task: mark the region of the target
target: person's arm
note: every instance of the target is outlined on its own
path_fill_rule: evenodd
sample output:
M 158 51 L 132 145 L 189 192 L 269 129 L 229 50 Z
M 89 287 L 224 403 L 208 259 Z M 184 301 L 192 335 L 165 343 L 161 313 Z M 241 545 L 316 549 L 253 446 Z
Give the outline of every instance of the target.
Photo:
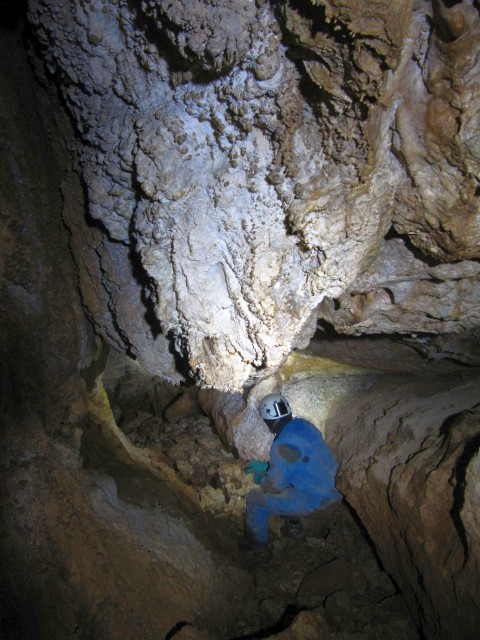
M 286 488 L 290 485 L 295 463 L 301 458 L 301 452 L 297 447 L 287 444 L 281 444 L 271 449 L 270 457 L 269 468 L 262 486 L 265 491 L 272 493 L 278 493 Z

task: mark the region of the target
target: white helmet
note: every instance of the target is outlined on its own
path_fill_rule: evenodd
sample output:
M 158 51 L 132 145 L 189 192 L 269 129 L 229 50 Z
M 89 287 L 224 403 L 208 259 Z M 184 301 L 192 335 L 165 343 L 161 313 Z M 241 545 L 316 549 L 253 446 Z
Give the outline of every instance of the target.
M 288 401 L 283 395 L 274 393 L 266 396 L 262 399 L 259 405 L 259 411 L 263 420 L 273 421 L 291 415 L 292 411 Z

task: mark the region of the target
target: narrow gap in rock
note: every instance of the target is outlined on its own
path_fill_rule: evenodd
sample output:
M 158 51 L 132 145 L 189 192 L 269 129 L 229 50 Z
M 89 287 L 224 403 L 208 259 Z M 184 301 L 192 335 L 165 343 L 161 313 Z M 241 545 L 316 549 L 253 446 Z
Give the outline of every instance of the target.
M 271 560 L 261 564 L 248 556 L 239 555 L 238 563 L 249 573 L 253 574 L 259 611 L 260 627 L 257 631 L 235 636 L 235 640 L 269 637 L 293 625 L 301 626 L 315 620 L 315 626 L 325 624 L 339 632 L 371 631 L 373 639 L 390 629 L 390 637 L 416 640 L 418 636 L 396 585 L 383 569 L 374 546 L 349 506 L 341 503 L 326 510 L 301 519 L 307 538 L 302 542 L 282 536 L 283 518 L 271 517 L 271 544 L 273 552 Z M 194 388 L 179 388 L 148 375 L 133 361 L 112 351 L 102 377 L 117 424 L 135 447 L 148 453 L 150 460 L 160 460 L 169 466 L 186 485 L 194 491 L 203 510 L 215 518 L 219 531 L 226 533 L 233 542 L 243 534 L 246 494 L 254 486 L 252 478 L 243 472 L 244 461 L 233 456 L 219 438 L 210 419 L 201 410 Z
M 469 554 L 469 547 L 468 540 L 464 524 L 462 520 L 461 514 L 464 503 L 465 486 L 466 478 L 466 471 L 468 466 L 474 455 L 476 455 L 480 446 L 480 434 L 466 441 L 462 454 L 458 460 L 454 472 L 455 479 L 456 483 L 453 491 L 454 499 L 453 505 L 450 514 L 458 533 L 459 539 L 463 547 L 464 553 L 464 563 L 468 560 Z

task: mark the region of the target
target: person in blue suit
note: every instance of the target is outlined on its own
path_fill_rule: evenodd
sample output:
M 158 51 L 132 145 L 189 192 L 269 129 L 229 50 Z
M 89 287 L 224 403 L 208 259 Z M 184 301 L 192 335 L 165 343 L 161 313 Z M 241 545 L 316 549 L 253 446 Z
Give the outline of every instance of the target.
M 260 486 L 247 494 L 246 519 L 246 538 L 240 546 L 246 550 L 268 550 L 269 519 L 272 514 L 286 517 L 292 532 L 301 528 L 299 517 L 321 509 L 341 500 L 343 495 L 334 487 L 338 464 L 325 442 L 321 433 L 311 422 L 298 417 L 294 418 L 288 401 L 282 394 L 269 394 L 259 403 L 259 413 L 275 437 L 270 449 L 269 463 L 256 460 L 247 464 L 245 468 L 246 473 L 254 473 L 254 482 Z

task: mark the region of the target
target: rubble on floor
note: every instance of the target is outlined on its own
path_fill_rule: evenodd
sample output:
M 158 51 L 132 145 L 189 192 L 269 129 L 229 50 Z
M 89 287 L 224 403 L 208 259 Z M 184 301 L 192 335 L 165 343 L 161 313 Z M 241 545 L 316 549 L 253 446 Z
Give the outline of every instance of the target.
M 415 640 L 419 637 L 403 600 L 389 576 L 382 570 L 363 531 L 346 504 L 341 504 L 302 519 L 306 536 L 303 542 L 283 537 L 281 531 L 283 520 L 277 517 L 271 519 L 271 560 L 259 563 L 254 557 L 238 552 L 238 560 L 246 570 L 254 574 L 262 629 L 241 639 L 272 638 L 283 640 Z M 132 364 L 123 360 L 108 368 L 103 378 L 119 425 L 136 447 L 149 448 L 160 455 L 196 493 L 202 508 L 215 515 L 221 527 L 235 537 L 242 537 L 246 494 L 254 486 L 252 477 L 243 472 L 245 462 L 226 450 L 208 417 L 201 414 L 193 389 L 178 390 L 157 379 L 146 377 Z M 171 639 L 208 640 L 203 631 L 189 626 L 182 626 L 168 634 Z

